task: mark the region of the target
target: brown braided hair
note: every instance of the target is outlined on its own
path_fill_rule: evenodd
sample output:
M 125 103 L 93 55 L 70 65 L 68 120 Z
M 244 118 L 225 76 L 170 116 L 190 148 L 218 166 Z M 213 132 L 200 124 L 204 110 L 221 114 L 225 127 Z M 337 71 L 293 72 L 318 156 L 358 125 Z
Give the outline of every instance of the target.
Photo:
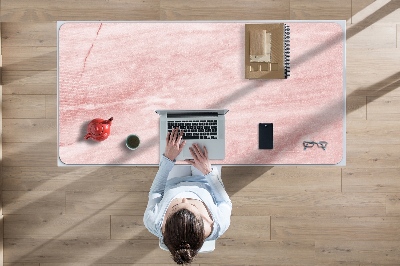
M 191 212 L 188 210 L 183 208 L 174 213 L 166 219 L 165 230 L 163 233 L 163 241 L 171 253 L 173 260 L 178 264 L 190 264 L 201 248 L 205 240 L 204 224 L 202 219 L 197 217 Z

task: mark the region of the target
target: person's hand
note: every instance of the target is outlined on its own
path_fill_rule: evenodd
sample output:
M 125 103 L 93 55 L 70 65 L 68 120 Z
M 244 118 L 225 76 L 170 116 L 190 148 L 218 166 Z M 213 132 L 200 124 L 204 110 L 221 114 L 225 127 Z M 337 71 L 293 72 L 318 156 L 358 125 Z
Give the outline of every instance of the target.
M 169 159 L 172 161 L 174 161 L 178 155 L 179 155 L 186 143 L 186 141 L 185 140 L 181 142 L 182 138 L 184 132 L 182 131 L 179 132 L 179 128 L 175 128 L 171 131 L 173 132 L 168 132 L 166 139 L 166 147 L 164 155 Z
M 211 172 L 211 165 L 208 158 L 208 152 L 206 147 L 204 145 L 204 151 L 202 151 L 198 144 L 193 144 L 189 149 L 193 158 L 192 160 L 187 159 L 186 161 L 190 164 L 196 168 L 205 175 Z

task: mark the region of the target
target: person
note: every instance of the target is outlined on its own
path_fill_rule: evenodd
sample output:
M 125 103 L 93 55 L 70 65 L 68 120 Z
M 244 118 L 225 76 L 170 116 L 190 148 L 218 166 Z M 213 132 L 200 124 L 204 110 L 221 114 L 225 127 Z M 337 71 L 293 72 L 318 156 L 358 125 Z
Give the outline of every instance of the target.
M 212 166 L 208 158 L 207 148 L 194 144 L 189 148 L 193 159 L 187 160 L 190 171 L 184 174 L 178 174 L 181 165 L 175 166 L 176 158 L 180 153 L 187 142 L 182 140 L 183 132 L 176 128 L 167 134 L 167 141 L 165 152 L 160 160 L 159 168 L 151 186 L 149 194 L 149 199 L 143 220 L 147 229 L 164 242 L 170 252 L 173 259 L 177 264 L 184 264 L 191 263 L 206 240 L 216 240 L 229 228 L 232 208 L 231 200 L 226 192 L 217 166 Z

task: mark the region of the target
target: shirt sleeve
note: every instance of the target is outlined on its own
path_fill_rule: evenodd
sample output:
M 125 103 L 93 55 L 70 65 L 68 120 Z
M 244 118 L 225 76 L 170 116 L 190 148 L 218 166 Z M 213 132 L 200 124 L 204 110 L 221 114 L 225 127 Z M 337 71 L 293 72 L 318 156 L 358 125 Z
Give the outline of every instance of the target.
M 159 204 L 163 197 L 167 178 L 175 163 L 163 155 L 160 161 L 159 169 L 154 179 L 150 189 L 148 203 L 145 212 L 143 220 L 144 224 L 149 231 L 158 237 L 160 233 L 160 228 L 157 228 L 156 222 L 156 218 L 160 210 L 159 208 Z
M 210 173 L 204 176 L 208 179 L 207 180 L 211 187 L 213 195 L 214 195 L 218 209 L 219 223 L 219 231 L 217 237 L 220 237 L 228 228 L 230 224 L 230 220 L 232 209 L 232 203 L 228 195 L 225 190 L 225 188 L 222 181 L 221 176 L 217 168 L 214 167 Z

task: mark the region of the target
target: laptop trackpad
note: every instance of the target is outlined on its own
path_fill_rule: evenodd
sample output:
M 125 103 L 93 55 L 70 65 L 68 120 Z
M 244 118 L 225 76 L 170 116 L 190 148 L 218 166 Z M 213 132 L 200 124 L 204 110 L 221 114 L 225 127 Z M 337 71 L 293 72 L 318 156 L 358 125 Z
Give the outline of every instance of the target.
M 193 142 L 194 143 L 198 144 L 202 151 L 204 152 L 204 146 L 206 146 L 208 153 L 209 160 L 210 159 L 224 159 L 225 155 L 224 147 L 223 142 L 215 140 L 188 140 L 185 146 L 185 147 L 178 158 L 178 160 L 193 159 L 193 158 L 190 152 L 189 147 L 192 147 Z

